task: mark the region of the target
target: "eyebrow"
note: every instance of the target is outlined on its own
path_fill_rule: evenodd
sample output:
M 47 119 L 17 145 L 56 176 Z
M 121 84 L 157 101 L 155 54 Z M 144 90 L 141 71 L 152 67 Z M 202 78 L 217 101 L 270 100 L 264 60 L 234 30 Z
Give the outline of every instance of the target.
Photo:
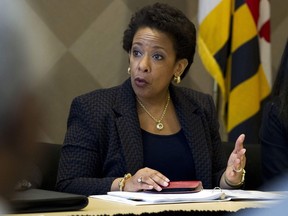
M 165 48 L 160 46 L 154 45 L 156 46 L 151 47 L 154 49 L 161 49 L 165 51 Z M 143 46 L 143 43 L 139 42 L 134 42 L 132 45 L 132 46 L 135 45 Z

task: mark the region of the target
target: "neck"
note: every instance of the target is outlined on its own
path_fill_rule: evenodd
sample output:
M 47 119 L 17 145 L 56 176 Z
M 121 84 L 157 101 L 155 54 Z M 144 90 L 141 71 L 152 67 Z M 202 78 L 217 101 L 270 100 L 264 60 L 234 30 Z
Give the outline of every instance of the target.
M 148 97 L 144 97 L 136 96 L 142 103 L 146 108 L 152 107 L 150 108 L 157 107 L 161 107 L 161 108 L 167 103 L 167 99 L 169 94 L 169 92 L 168 90 L 161 94 L 156 95 L 158 96 Z
M 149 107 L 151 108 L 150 111 L 148 109 L 141 101 L 138 97 L 137 100 L 140 106 L 147 115 L 156 123 L 156 127 L 159 131 L 163 130 L 164 127 L 163 120 L 166 114 L 168 106 L 170 101 L 170 96 L 168 91 L 167 96 L 167 98 L 166 102 L 162 111 L 160 113 L 160 106 Z M 155 114 L 156 114 L 159 113 L 159 117 L 156 117 Z

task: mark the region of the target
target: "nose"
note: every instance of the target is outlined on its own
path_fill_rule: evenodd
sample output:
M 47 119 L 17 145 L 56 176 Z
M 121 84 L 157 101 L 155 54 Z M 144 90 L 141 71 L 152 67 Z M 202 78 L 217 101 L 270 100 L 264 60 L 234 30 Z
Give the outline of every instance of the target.
M 138 70 L 144 72 L 150 72 L 150 64 L 149 57 L 146 55 L 144 55 L 141 59 L 138 66 Z

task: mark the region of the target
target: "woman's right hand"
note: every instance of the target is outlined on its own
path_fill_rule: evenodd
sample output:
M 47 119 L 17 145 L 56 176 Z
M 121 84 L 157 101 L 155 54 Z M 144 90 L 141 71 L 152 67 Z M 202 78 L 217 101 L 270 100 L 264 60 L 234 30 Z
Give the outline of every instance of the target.
M 168 178 L 161 173 L 156 170 L 151 169 L 146 167 L 139 170 L 130 178 L 126 180 L 124 191 L 131 191 L 150 190 L 154 189 L 161 192 L 162 188 L 163 187 L 167 187 L 170 181 Z

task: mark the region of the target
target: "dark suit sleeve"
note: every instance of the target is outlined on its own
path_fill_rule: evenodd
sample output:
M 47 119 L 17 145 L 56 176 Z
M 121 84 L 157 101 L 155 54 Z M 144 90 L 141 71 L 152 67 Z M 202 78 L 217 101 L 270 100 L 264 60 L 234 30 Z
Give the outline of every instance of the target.
M 91 127 L 90 122 L 95 122 L 85 109 L 87 104 L 82 103 L 81 98 L 76 98 L 72 103 L 69 116 L 66 137 L 61 151 L 61 155 L 58 172 L 58 176 L 56 188 L 60 191 L 85 195 L 98 194 L 103 194 L 110 190 L 111 185 L 115 177 L 104 177 L 102 173 L 103 161 L 104 161 L 102 153 L 103 149 L 100 145 L 99 138 L 97 137 L 100 132 L 97 127 Z M 100 121 L 97 125 L 101 125 Z
M 284 122 L 279 116 L 279 112 L 278 107 L 275 103 L 268 103 L 265 107 L 263 114 L 262 125 L 260 131 L 260 139 L 262 151 L 262 161 L 264 180 L 270 180 L 275 177 L 280 175 L 287 171 L 288 167 L 288 132 Z
M 211 96 L 208 96 L 209 102 L 209 109 L 208 113 L 209 117 L 208 120 L 210 128 L 210 134 L 212 146 L 212 171 L 213 169 L 212 177 L 212 181 L 213 187 L 220 186 L 220 180 L 222 175 L 226 168 L 227 162 L 222 146 L 222 144 L 219 132 L 219 123 L 217 119 L 217 113 L 216 111 L 214 102 Z

